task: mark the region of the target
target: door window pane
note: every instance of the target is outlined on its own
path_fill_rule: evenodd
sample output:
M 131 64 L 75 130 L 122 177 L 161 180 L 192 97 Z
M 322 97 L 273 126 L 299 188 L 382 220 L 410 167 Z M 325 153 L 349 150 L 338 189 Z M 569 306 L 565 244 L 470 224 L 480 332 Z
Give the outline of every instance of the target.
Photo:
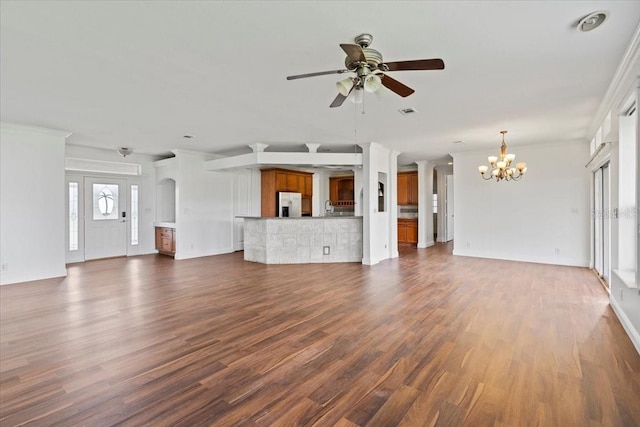
M 130 219 L 131 225 L 131 245 L 138 245 L 138 191 L 138 185 L 131 185 L 131 215 Z
M 118 185 L 114 184 L 93 184 L 93 220 L 109 220 L 118 219 Z
M 69 195 L 69 251 L 78 251 L 78 213 L 79 205 L 78 194 L 79 196 L 78 182 L 69 182 L 69 189 L 68 187 Z

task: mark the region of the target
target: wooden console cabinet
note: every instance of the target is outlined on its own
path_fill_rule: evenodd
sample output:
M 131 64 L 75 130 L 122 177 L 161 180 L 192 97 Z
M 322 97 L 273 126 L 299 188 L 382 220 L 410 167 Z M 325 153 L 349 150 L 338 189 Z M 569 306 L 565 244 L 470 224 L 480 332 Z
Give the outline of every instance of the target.
M 175 256 L 175 246 L 176 242 L 175 237 L 175 229 L 166 227 L 155 227 L 155 245 L 157 250 L 162 254 L 171 256 Z
M 313 174 L 309 173 L 282 169 L 265 169 L 261 171 L 261 217 L 276 217 L 276 192 L 294 192 L 301 193 L 302 197 L 302 201 L 301 212 L 303 216 L 312 216 Z

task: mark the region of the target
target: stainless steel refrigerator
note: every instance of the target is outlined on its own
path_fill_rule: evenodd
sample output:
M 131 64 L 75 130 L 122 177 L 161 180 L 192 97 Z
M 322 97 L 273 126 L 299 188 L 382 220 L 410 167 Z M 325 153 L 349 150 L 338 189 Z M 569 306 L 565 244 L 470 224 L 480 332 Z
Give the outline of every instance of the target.
M 278 217 L 301 217 L 301 199 L 302 201 L 301 193 L 287 192 L 277 192 L 276 195 L 276 211 Z

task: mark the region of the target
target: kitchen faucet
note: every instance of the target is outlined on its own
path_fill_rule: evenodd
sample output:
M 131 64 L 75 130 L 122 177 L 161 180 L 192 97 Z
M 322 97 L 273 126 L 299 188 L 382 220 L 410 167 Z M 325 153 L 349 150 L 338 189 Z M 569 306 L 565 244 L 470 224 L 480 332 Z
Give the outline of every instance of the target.
M 331 200 L 326 200 L 325 203 L 325 212 L 332 212 L 334 211 L 334 207 L 331 202 Z M 328 203 L 328 207 L 327 205 Z

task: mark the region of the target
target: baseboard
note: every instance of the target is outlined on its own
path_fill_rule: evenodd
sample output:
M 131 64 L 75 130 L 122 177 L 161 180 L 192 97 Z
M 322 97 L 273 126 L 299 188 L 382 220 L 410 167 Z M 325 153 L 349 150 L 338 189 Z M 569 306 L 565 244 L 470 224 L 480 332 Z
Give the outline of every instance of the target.
M 633 344 L 637 352 L 640 354 L 640 333 L 636 330 L 628 317 L 615 299 L 612 294 L 610 297 L 610 304 L 612 308 Z
M 493 259 L 522 262 L 526 262 L 544 264 L 569 266 L 578 267 L 589 267 L 589 260 L 583 260 L 567 258 L 541 257 L 510 257 L 499 254 L 489 254 L 479 253 L 457 249 L 453 249 L 453 255 L 460 256 L 465 256 L 478 258 Z
M 427 248 L 435 245 L 435 243 L 432 239 L 431 241 L 427 241 L 426 243 L 419 243 L 417 244 L 417 248 Z
M 56 272 L 45 274 L 41 274 L 30 276 L 24 276 L 16 278 L 11 278 L 7 281 L 4 277 L 0 279 L 0 286 L 11 285 L 17 285 L 31 282 L 35 281 L 46 280 L 50 279 L 63 278 L 67 276 L 67 271 L 66 267 L 62 269 L 56 269 Z

